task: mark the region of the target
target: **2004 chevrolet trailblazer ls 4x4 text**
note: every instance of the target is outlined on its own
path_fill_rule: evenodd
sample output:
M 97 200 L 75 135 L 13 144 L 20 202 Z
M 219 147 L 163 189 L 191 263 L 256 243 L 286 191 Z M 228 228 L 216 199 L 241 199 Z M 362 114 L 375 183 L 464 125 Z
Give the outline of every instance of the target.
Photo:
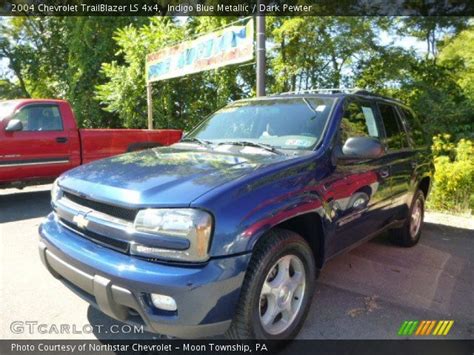
M 421 233 L 425 200 L 430 187 L 432 167 L 429 151 L 422 132 L 411 111 L 401 103 L 363 91 L 354 93 L 306 94 L 288 94 L 234 102 L 209 117 L 177 144 L 119 156 L 91 163 L 70 171 L 59 178 L 52 189 L 53 211 L 40 226 L 40 252 L 42 260 L 50 272 L 79 295 L 111 317 L 130 323 L 144 324 L 149 331 L 185 338 L 225 334 L 232 338 L 290 338 L 295 336 L 302 325 L 312 297 L 318 271 L 328 259 L 389 228 L 393 241 L 405 247 L 417 244 Z

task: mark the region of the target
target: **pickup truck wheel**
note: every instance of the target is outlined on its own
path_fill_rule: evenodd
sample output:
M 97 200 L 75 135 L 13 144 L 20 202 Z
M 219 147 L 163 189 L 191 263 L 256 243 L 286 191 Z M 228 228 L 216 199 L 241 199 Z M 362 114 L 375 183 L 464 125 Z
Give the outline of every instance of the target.
M 317 274 L 312 250 L 305 240 L 296 233 L 281 229 L 275 229 L 267 234 L 254 250 L 241 291 L 239 303 L 231 326 L 225 336 L 232 339 L 277 339 L 294 338 L 302 326 L 310 306 Z
M 419 189 L 415 194 L 413 199 L 412 204 L 405 222 L 403 226 L 400 228 L 390 230 L 390 235 L 392 242 L 398 245 L 406 247 L 410 247 L 416 245 L 420 238 L 422 230 L 424 214 L 424 210 L 425 202 L 424 193 Z

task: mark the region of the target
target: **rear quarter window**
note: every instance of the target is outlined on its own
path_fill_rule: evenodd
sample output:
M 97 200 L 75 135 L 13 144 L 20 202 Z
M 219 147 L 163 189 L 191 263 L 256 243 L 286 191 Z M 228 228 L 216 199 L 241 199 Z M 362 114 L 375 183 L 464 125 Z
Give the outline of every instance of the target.
M 399 150 L 408 147 L 407 135 L 401 121 L 398 113 L 394 105 L 378 102 L 377 104 L 382 120 L 385 130 L 386 136 L 385 141 L 389 149 L 395 150 Z
M 420 123 L 417 118 L 411 110 L 407 108 L 398 106 L 400 110 L 403 115 L 409 138 L 415 146 L 424 146 L 428 145 L 428 141 L 427 134 L 423 129 Z

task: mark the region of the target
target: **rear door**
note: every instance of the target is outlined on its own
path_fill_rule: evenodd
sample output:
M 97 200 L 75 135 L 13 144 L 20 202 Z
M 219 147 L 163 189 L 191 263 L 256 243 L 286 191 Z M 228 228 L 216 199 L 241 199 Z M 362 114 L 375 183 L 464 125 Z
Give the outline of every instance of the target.
M 390 177 L 389 179 L 393 195 L 392 200 L 392 204 L 395 213 L 401 213 L 397 216 L 402 218 L 404 210 L 407 208 L 409 203 L 408 198 L 412 178 L 414 175 L 414 169 L 416 168 L 414 152 L 409 143 L 405 129 L 396 106 L 390 102 L 380 101 L 377 104 L 379 113 L 383 123 L 385 135 L 384 142 L 387 148 L 387 156 L 390 166 Z
M 1 147 L 1 154 L 4 158 L 0 163 L 2 180 L 11 181 L 48 178 L 57 176 L 71 167 L 70 152 L 68 136 L 65 132 L 63 120 L 59 105 L 52 103 L 43 103 L 39 104 L 28 104 L 19 108 L 11 118 L 20 120 L 23 125 L 22 131 L 4 132 L 4 140 Z

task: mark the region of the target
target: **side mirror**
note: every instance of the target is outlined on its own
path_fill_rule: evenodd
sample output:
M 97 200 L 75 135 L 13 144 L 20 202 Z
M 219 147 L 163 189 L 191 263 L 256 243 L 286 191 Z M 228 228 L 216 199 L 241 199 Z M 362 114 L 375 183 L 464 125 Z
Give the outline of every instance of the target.
M 21 121 L 17 119 L 14 119 L 10 120 L 5 128 L 5 131 L 11 132 L 24 130 L 23 129 L 23 125 Z
M 352 137 L 347 139 L 342 148 L 343 156 L 342 158 L 351 159 L 372 159 L 381 157 L 385 152 L 384 146 L 382 144 L 378 139 L 370 137 Z

